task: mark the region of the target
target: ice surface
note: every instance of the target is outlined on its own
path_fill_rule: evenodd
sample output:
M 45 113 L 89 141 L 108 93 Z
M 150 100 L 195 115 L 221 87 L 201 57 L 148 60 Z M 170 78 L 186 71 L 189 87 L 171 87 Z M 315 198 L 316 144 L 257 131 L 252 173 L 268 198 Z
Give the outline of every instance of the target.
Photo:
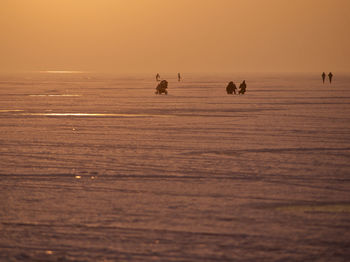
M 179 83 L 175 77 L 169 79 L 169 95 L 154 95 L 156 84 L 152 76 L 118 77 L 83 74 L 35 74 L 23 76 L 1 76 L 0 82 L 0 261 L 310 261 L 345 261 L 350 255 L 350 86 L 350 76 L 336 74 L 333 85 L 323 84 L 319 75 L 246 75 L 214 76 L 184 75 L 184 81 Z M 226 95 L 226 84 L 232 80 L 237 84 L 245 78 L 248 92 L 243 96 Z

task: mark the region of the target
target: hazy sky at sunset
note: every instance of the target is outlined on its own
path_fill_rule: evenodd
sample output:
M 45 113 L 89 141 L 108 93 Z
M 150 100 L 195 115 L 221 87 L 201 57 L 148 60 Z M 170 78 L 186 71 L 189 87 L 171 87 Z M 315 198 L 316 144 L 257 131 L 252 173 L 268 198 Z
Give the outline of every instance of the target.
M 112 0 L 0 0 L 0 72 L 17 71 L 54 70 L 73 70 L 104 71 L 121 73 L 128 72 L 179 72 L 292 71 L 350 71 L 350 0 L 344 0 Z

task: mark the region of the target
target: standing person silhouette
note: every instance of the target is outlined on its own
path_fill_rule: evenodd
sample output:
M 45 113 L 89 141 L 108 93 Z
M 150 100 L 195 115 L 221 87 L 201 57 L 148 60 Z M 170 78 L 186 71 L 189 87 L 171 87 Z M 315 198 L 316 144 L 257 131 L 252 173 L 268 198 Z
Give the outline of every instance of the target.
M 328 75 L 330 83 L 332 83 L 333 74 L 330 72 Z
M 325 72 L 324 71 L 322 74 L 322 78 L 324 84 L 326 76 Z
M 178 80 L 180 83 L 181 80 L 181 76 L 179 72 L 178 74 Z
M 160 76 L 158 72 L 156 76 L 156 81 L 160 81 Z

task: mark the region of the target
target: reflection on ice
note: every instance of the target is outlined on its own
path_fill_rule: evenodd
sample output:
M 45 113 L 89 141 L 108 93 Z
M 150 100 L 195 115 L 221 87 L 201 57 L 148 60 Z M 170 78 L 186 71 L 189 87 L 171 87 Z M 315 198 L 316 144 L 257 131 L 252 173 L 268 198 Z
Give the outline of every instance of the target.
M 0 110 L 1 114 L 3 112 L 7 113 L 5 112 L 15 112 L 24 111 L 22 110 L 15 110 L 7 109 L 3 109 L 5 110 Z
M 74 74 L 85 73 L 82 71 L 77 71 L 61 70 L 51 70 L 47 71 L 40 71 L 40 73 L 44 73 L 57 74 Z
M 33 94 L 28 96 L 41 96 L 46 97 L 44 96 L 53 97 L 66 97 L 64 96 L 71 97 L 75 97 L 80 96 L 82 95 L 74 94 L 49 94 L 51 95 L 47 94 Z

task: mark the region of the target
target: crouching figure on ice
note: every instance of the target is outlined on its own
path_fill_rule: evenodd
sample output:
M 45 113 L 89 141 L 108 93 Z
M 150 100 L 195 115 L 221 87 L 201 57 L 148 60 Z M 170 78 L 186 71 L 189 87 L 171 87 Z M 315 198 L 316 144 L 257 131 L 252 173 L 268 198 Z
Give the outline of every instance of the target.
M 246 85 L 245 80 L 240 84 L 239 89 L 239 93 L 237 94 L 244 94 L 246 91 Z
M 226 88 L 227 94 L 234 94 L 232 93 L 236 94 L 236 90 L 237 88 L 235 84 L 231 81 L 231 83 L 230 81 Z
M 167 90 L 166 90 L 168 86 L 168 82 L 165 80 L 163 80 L 157 85 L 155 94 L 160 94 L 165 93 L 166 95 L 168 94 Z

